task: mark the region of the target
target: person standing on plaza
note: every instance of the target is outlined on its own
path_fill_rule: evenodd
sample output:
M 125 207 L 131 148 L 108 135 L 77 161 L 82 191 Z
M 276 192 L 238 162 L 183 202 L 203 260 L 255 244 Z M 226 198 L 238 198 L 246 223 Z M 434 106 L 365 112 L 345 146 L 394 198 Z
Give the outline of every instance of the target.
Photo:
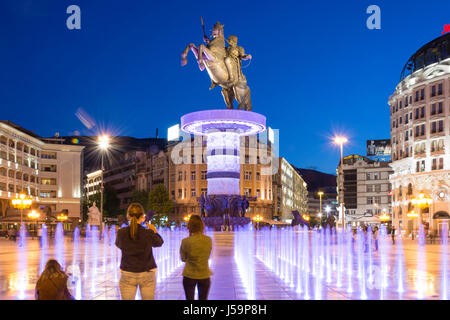
M 392 242 L 394 246 L 395 244 L 395 234 L 396 230 L 394 226 L 392 226 L 391 232 Z
M 138 203 L 132 203 L 128 208 L 127 213 L 127 217 L 130 221 L 129 226 L 119 229 L 116 240 L 116 245 L 122 252 L 120 268 L 121 272 L 121 277 L 119 283 L 120 292 L 123 300 L 134 300 L 138 286 L 143 300 L 153 300 L 155 294 L 157 265 L 153 256 L 152 247 L 162 247 L 164 241 L 157 231 L 154 225 L 147 223 L 148 229 L 144 228 L 141 224 L 145 222 L 145 212 L 143 206 Z
M 68 276 L 62 269 L 60 264 L 54 259 L 50 259 L 46 264 L 45 268 L 38 280 L 36 285 L 35 292 L 35 296 L 37 300 L 74 300 L 67 287 Z
M 183 239 L 180 248 L 180 256 L 185 265 L 182 275 L 183 275 L 183 284 L 186 300 L 195 300 L 195 288 L 198 287 L 198 300 L 207 300 L 211 283 L 210 278 L 212 274 L 208 264 L 212 249 L 212 240 L 210 237 L 203 234 L 204 224 L 200 216 L 196 215 L 192 215 L 188 222 L 189 237 Z
M 378 243 L 379 229 L 378 227 L 374 227 L 373 236 L 374 236 L 375 250 L 378 251 Z

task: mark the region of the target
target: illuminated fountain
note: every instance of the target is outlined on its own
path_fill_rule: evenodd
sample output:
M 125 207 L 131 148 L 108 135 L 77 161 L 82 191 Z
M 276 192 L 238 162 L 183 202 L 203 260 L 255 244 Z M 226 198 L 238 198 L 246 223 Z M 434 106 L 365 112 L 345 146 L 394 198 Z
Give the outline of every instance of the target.
M 65 268 L 65 249 L 64 232 L 63 227 L 61 222 L 58 222 L 55 233 L 55 255 L 56 259 L 60 264 L 63 269 Z
M 41 273 L 45 269 L 45 265 L 47 261 L 48 241 L 48 229 L 45 223 L 42 226 L 40 244 L 40 251 L 41 249 L 40 256 L 40 262 L 39 273 Z
M 181 119 L 181 128 L 184 132 L 198 136 L 206 136 L 207 168 L 207 197 L 201 199 L 201 205 L 207 213 L 204 219 L 206 225 L 210 225 L 219 218 L 223 218 L 223 224 L 240 225 L 249 223 L 250 219 L 244 216 L 241 211 L 242 203 L 247 200 L 240 195 L 240 170 L 241 166 L 240 159 L 240 138 L 257 134 L 264 131 L 266 127 L 266 118 L 262 115 L 249 111 L 230 109 L 223 110 L 208 110 L 195 112 L 184 115 Z M 190 153 L 190 147 L 184 151 Z

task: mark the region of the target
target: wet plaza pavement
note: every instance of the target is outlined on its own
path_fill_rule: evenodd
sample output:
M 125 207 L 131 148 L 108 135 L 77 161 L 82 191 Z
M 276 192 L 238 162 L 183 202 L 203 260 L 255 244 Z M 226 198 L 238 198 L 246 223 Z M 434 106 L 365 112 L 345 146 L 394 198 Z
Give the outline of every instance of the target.
M 213 252 L 210 266 L 213 272 L 212 283 L 209 296 L 210 300 L 246 300 L 252 297 L 259 300 L 276 300 L 305 299 L 304 292 L 297 292 L 296 288 L 281 279 L 264 264 L 261 260 L 254 256 L 248 258 L 254 271 L 252 278 L 254 282 L 254 294 L 250 295 L 245 281 L 236 260 L 233 243 L 235 238 L 233 232 L 212 233 L 213 240 Z M 20 256 L 20 251 L 17 243 L 1 238 L 0 243 L 0 299 L 34 299 L 34 289 L 39 273 L 39 268 L 42 263 L 40 257 L 41 250 L 38 240 L 27 239 L 26 262 Z M 78 263 L 72 268 L 73 244 L 71 239 L 66 238 L 64 259 L 66 267 L 72 274 L 77 275 L 80 280 L 70 287 L 70 291 L 79 299 L 94 300 L 111 300 L 120 299 L 117 279 L 121 276 L 117 269 L 112 262 L 119 261 L 112 256 L 110 248 L 103 252 L 103 243 L 99 243 L 98 263 L 95 272 L 90 271 L 87 276 L 82 276 L 85 265 L 84 256 L 92 263 L 90 256 L 83 254 L 84 248 L 82 241 L 79 245 Z M 403 244 L 405 271 L 404 279 L 405 285 L 405 292 L 401 296 L 391 287 L 386 289 L 383 295 L 384 299 L 416 299 L 415 283 L 417 278 L 417 242 L 404 239 Z M 440 299 L 440 286 L 442 282 L 440 244 L 426 244 L 426 265 L 425 276 L 426 280 L 425 299 Z M 160 275 L 157 283 L 155 299 L 168 300 L 181 300 L 185 298 L 182 283 L 182 271 L 183 265 L 178 262 L 171 273 L 164 276 Z M 323 282 L 319 299 L 359 299 L 357 289 L 353 292 L 347 292 L 345 282 L 339 290 L 334 283 L 327 283 Z M 397 257 L 392 254 L 387 259 L 388 271 L 392 276 Z M 369 299 L 377 299 L 379 290 L 375 288 L 368 288 Z M 46 258 L 55 257 L 55 247 L 51 244 L 48 250 Z M 292 279 L 296 278 L 298 270 L 292 270 Z M 317 298 L 312 293 L 311 299 Z M 154 251 L 161 250 L 155 247 Z M 102 264 L 105 259 L 107 264 Z M 175 249 L 173 255 L 177 254 Z

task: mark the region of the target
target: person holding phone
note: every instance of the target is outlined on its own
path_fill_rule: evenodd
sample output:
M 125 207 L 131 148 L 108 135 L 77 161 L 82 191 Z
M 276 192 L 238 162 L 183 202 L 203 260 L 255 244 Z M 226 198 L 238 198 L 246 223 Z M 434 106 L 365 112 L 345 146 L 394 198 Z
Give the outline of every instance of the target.
M 123 300 L 134 300 L 138 286 L 143 300 L 153 300 L 155 295 L 157 266 L 152 251 L 152 247 L 161 247 L 164 241 L 153 224 L 147 223 L 147 229 L 140 225 L 145 221 L 146 217 L 144 209 L 142 205 L 138 203 L 133 203 L 128 207 L 127 214 L 129 221 L 129 226 L 119 229 L 116 241 L 116 245 L 122 252 L 120 268 L 121 272 L 121 277 L 119 283 L 120 294 Z
M 196 215 L 192 215 L 189 220 L 187 226 L 190 236 L 182 240 L 180 251 L 181 260 L 186 263 L 182 274 L 183 276 L 183 284 L 186 300 L 195 300 L 195 287 L 198 287 L 198 296 L 199 300 L 207 300 L 211 283 L 210 278 L 212 273 L 208 263 L 212 249 L 212 240 L 210 237 L 203 234 L 204 224 L 200 216 Z

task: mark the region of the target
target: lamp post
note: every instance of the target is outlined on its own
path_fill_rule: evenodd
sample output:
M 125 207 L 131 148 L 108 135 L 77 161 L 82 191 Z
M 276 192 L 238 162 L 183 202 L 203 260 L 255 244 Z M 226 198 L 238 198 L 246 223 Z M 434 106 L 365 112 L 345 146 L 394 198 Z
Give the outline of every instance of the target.
M 407 213 L 407 218 L 409 219 L 413 219 L 414 222 L 414 219 L 417 219 L 419 215 L 413 210 Z M 413 241 L 414 239 L 414 227 L 415 225 L 413 221 L 412 239 Z
M 26 209 L 30 208 L 32 204 L 32 198 L 23 193 L 21 193 L 17 196 L 16 194 L 16 198 L 12 199 L 12 204 L 15 209 L 20 209 L 21 211 L 21 218 L 20 223 L 22 226 L 23 220 L 23 210 Z
M 322 197 L 324 194 L 324 192 L 323 191 L 319 191 L 318 193 L 320 200 L 320 208 L 319 213 L 322 214 Z
M 98 144 L 101 150 L 101 188 L 100 211 L 102 219 L 102 223 L 103 221 L 103 203 L 104 183 L 103 179 L 104 165 L 104 154 L 107 150 L 109 146 L 109 136 L 104 134 L 98 138 Z
M 342 171 L 341 178 L 339 182 L 339 199 L 341 211 L 342 219 L 341 223 L 342 223 L 344 229 L 345 231 L 345 215 L 343 206 L 344 206 L 342 194 L 343 188 L 343 177 L 344 173 L 343 168 L 343 144 L 347 142 L 349 140 L 345 137 L 341 136 L 337 136 L 334 138 L 334 142 L 339 145 L 340 145 L 340 153 L 341 157 L 340 162 L 340 168 Z M 341 179 L 342 181 L 342 188 L 341 185 Z
M 40 215 L 37 211 L 33 210 L 32 211 L 28 213 L 28 218 L 32 219 L 30 220 L 35 220 L 35 228 L 37 234 L 38 225 L 37 227 L 37 220 L 40 216 Z M 34 238 L 33 236 L 32 239 Z
M 259 228 L 259 224 L 261 220 L 262 221 L 263 218 L 258 214 L 258 216 L 257 214 L 254 218 L 253 216 L 253 219 L 256 223 L 256 230 L 260 229 Z
M 423 218 L 422 209 L 423 209 L 430 206 L 433 201 L 431 197 L 430 196 L 426 196 L 422 191 L 421 193 L 419 193 L 417 197 L 413 198 L 411 201 L 412 204 L 417 207 L 419 211 L 418 213 L 419 223 L 422 223 L 423 225 Z

